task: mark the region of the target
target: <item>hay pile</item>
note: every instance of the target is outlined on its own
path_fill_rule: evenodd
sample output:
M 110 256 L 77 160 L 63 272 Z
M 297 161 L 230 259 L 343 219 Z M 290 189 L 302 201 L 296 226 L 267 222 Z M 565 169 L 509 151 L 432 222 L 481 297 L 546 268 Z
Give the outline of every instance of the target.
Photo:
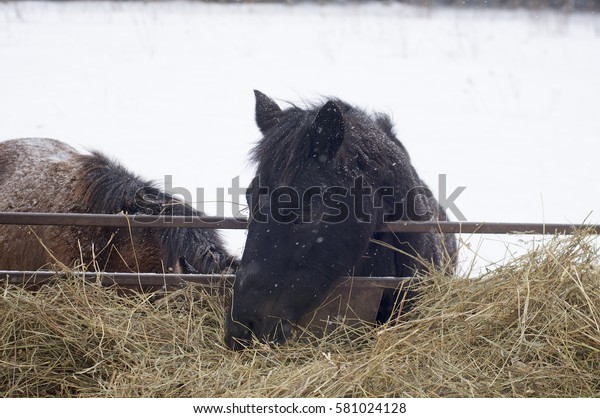
M 434 275 L 421 286 L 421 300 L 406 321 L 360 332 L 342 327 L 323 338 L 291 343 L 275 349 L 259 345 L 238 354 L 223 347 L 222 319 L 224 314 L 220 296 L 199 295 L 193 286 L 156 300 L 149 295 L 122 296 L 113 290 L 84 282 L 74 273 L 70 279 L 33 293 L 16 286 L 2 285 L 0 299 L 0 396 L 220 397 L 423 397 L 581 397 L 600 396 L 600 276 L 597 251 L 591 237 L 582 234 L 566 239 L 557 239 L 476 280 L 450 279 Z

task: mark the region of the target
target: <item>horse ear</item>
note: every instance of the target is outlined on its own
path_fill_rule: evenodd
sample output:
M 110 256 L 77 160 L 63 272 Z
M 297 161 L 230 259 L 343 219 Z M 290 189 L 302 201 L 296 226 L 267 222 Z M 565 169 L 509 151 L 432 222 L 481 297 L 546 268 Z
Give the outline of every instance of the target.
M 311 126 L 311 132 L 310 136 L 311 142 L 311 156 L 318 158 L 322 162 L 332 159 L 336 154 L 343 143 L 345 132 L 345 125 L 342 110 L 339 105 L 332 101 L 328 101 L 319 111 L 314 120 Z
M 260 130 L 264 133 L 278 122 L 278 118 L 282 112 L 280 107 L 270 98 L 258 90 L 254 90 L 256 100 L 255 111 L 256 122 Z

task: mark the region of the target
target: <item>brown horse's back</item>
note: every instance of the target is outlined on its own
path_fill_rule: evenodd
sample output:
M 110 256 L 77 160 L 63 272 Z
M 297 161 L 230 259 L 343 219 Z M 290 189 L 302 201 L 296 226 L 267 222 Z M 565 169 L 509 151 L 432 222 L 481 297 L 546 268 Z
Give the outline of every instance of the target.
M 29 212 L 80 212 L 82 208 L 77 208 L 78 203 L 73 194 L 75 184 L 81 180 L 77 174 L 79 168 L 76 159 L 78 154 L 75 149 L 58 141 L 49 139 L 18 139 L 0 142 L 0 211 Z M 68 237 L 68 227 L 35 227 L 3 225 L 0 228 L 0 269 L 37 269 L 53 261 L 49 252 L 44 246 L 60 254 L 65 254 L 66 247 L 73 246 Z M 71 263 L 75 260 L 63 260 L 65 262 Z
M 0 210 L 7 211 L 54 212 L 66 210 L 65 204 L 61 204 L 57 207 L 58 202 L 67 204 L 65 200 L 73 200 L 69 195 L 72 189 L 65 186 L 78 180 L 76 173 L 79 167 L 76 163 L 77 151 L 71 147 L 58 141 L 49 139 L 19 139 L 0 142 L 0 170 L 2 182 L 0 186 Z M 44 195 L 57 197 L 52 199 L 39 199 Z

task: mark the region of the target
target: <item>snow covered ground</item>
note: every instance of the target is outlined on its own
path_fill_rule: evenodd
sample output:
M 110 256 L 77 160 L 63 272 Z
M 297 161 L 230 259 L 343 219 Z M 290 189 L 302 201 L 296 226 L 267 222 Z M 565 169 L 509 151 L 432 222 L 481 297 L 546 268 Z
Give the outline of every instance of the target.
M 202 187 L 207 201 L 216 201 L 218 188 L 228 188 L 236 175 L 245 186 L 254 174 L 246 155 L 259 136 L 253 117 L 255 87 L 275 98 L 300 103 L 330 94 L 371 110 L 390 112 L 401 138 L 423 178 L 437 191 L 438 174 L 446 174 L 449 193 L 457 186 L 467 186 L 455 203 L 469 221 L 599 222 L 600 197 L 596 189 L 600 125 L 600 16 L 531 11 L 490 11 L 416 8 L 397 4 L 301 5 L 172 3 L 38 3 L 0 3 L 0 140 L 34 136 L 58 138 L 81 149 L 96 148 L 112 155 L 143 176 L 163 182 L 171 174 L 174 185 L 192 191 Z M 482 257 L 479 264 L 502 259 L 507 252 L 519 247 L 518 240 L 497 235 L 466 238 Z M 241 254 L 244 232 L 227 232 L 231 247 Z M 462 251 L 465 269 L 471 256 L 467 248 Z M 205 204 L 208 213 L 216 213 L 216 205 Z

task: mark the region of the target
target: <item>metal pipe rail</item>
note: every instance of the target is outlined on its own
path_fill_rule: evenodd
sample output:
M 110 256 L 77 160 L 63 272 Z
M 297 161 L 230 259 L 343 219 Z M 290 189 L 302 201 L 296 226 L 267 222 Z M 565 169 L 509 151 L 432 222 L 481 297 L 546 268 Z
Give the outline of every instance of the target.
M 186 216 L 144 215 L 106 214 L 18 212 L 0 212 L 0 224 L 21 225 L 40 225 L 93 226 L 136 228 L 140 227 L 165 228 L 195 228 L 218 229 L 246 229 L 248 225 L 248 220 L 243 218 L 208 216 L 192 217 Z M 436 221 L 418 222 L 399 221 L 384 224 L 381 232 L 404 232 L 411 233 L 428 232 L 432 230 L 449 233 L 486 234 L 528 233 L 533 234 L 571 234 L 581 229 L 591 233 L 600 234 L 600 225 L 595 224 L 583 225 L 560 223 L 514 223 L 492 222 L 462 222 Z
M 150 273 L 97 272 L 85 271 L 87 272 L 75 271 L 71 273 L 60 271 L 42 270 L 34 271 L 0 270 L 0 282 L 4 282 L 8 284 L 28 284 L 32 285 L 43 284 L 53 279 L 64 279 L 70 274 L 74 276 L 82 278 L 89 282 L 94 282 L 98 280 L 101 284 L 106 286 L 115 284 L 126 287 L 145 286 L 158 287 L 162 286 L 173 287 L 183 287 L 187 282 L 209 287 L 219 283 L 227 284 L 231 284 L 236 276 L 232 274 L 194 274 L 184 275 L 169 273 L 162 274 Z
M 162 274 L 154 273 L 93 272 L 82 272 L 76 271 L 70 274 L 84 279 L 89 282 L 99 281 L 104 286 L 117 285 L 123 287 L 166 287 L 173 288 L 184 287 L 188 282 L 203 287 L 231 286 L 236 278 L 234 274 L 183 274 L 166 273 Z M 65 279 L 69 273 L 62 271 L 39 270 L 35 271 L 0 270 L 0 283 L 38 285 L 47 283 L 54 279 Z M 369 287 L 374 286 L 396 288 L 400 281 L 408 280 L 412 278 L 355 276 L 343 279 L 342 282 L 352 283 L 352 287 Z
M 221 294 L 227 299 L 230 295 L 229 291 L 235 278 L 232 274 L 225 275 L 217 274 L 192 274 L 188 275 L 144 273 L 66 272 L 40 271 L 0 271 L 0 285 L 19 285 L 31 290 L 37 290 L 42 286 L 72 276 L 90 283 L 98 283 L 105 287 L 113 286 L 121 292 L 129 290 L 151 292 L 152 296 L 164 294 L 181 288 L 190 283 L 199 287 L 210 294 Z M 298 320 L 299 325 L 310 329 L 316 335 L 322 335 L 323 331 L 332 327 L 331 318 L 341 319 L 349 324 L 375 323 L 380 301 L 385 288 L 398 289 L 413 282 L 413 278 L 395 277 L 345 277 L 335 286 L 322 304 L 316 309 Z

